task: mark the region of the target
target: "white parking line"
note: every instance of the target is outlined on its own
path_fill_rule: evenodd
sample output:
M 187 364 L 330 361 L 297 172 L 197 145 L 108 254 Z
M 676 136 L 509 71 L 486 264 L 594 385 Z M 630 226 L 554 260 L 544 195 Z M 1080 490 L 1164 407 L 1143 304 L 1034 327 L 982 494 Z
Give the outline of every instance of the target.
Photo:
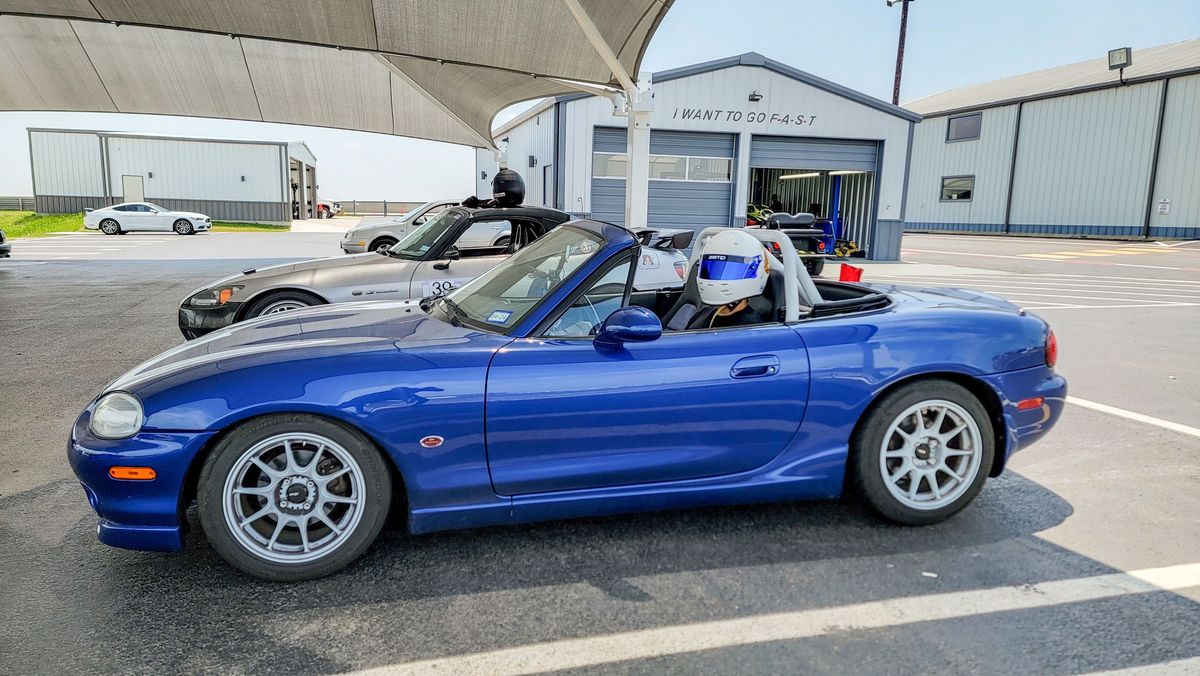
M 1193 427 L 1100 403 L 1077 398 L 1069 395 L 1065 400 L 1072 404 L 1151 425 L 1200 438 L 1200 428 Z
M 1020 306 L 1025 310 L 1077 309 L 1088 309 L 1092 310 L 1103 309 L 1149 308 L 1160 308 L 1179 307 L 1198 306 L 1200 303 L 1133 303 L 1129 304 L 1093 305 L 1054 305 Z
M 1200 674 L 1200 657 L 1194 657 L 1155 664 L 1143 665 L 1121 669 L 1092 672 L 1083 676 L 1180 676 Z
M 1126 267 L 1144 268 L 1166 270 L 1175 270 L 1173 271 L 1185 270 L 1186 268 L 1163 266 L 1142 265 L 1118 263 L 1114 265 Z
M 1033 609 L 1200 586 L 1200 562 L 1174 566 L 1027 585 L 913 596 L 835 607 L 753 616 L 727 620 L 670 626 L 591 637 L 547 642 L 485 652 L 385 666 L 352 673 L 361 675 L 410 674 L 523 674 L 572 669 L 769 642 L 819 637 L 825 635 L 960 618 L 993 613 Z

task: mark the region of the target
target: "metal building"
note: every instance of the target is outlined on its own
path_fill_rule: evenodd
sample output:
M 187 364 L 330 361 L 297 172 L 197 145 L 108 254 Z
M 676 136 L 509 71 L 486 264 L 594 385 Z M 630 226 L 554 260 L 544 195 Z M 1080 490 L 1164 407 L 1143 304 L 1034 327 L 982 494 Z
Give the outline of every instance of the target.
M 753 53 L 748 54 L 653 74 L 650 143 L 649 225 L 668 227 L 740 226 L 745 223 L 748 204 L 765 204 L 776 194 L 788 212 L 812 211 L 841 223 L 848 238 L 856 240 L 872 259 L 898 259 L 909 142 L 918 115 Z M 614 102 L 597 96 L 580 94 L 544 100 L 493 133 L 495 141 L 505 149 L 505 163 L 526 177 L 528 203 L 553 206 L 577 215 L 623 224 L 625 207 L 627 120 L 614 114 Z M 487 194 L 496 163 L 490 151 L 477 154 L 479 194 Z
M 1200 238 L 1200 39 L 1132 51 L 1132 65 L 1122 71 L 1110 70 L 1107 59 L 1096 59 L 944 92 L 905 104 L 925 117 L 916 127 L 907 197 L 905 230 L 1110 237 Z
M 169 209 L 202 212 L 215 220 L 281 223 L 308 216 L 317 201 L 316 159 L 303 142 L 256 141 L 193 138 L 112 132 L 30 128 L 28 132 L 36 210 L 40 213 L 71 213 L 127 201 L 151 201 Z

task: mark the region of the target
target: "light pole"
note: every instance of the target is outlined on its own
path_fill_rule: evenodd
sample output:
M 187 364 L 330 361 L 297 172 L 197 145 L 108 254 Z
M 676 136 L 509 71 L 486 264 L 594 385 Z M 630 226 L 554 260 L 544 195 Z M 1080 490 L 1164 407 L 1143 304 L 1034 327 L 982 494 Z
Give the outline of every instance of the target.
M 909 3 L 914 0 L 886 0 L 887 6 L 891 7 L 898 3 L 902 3 L 901 18 L 896 63 L 894 86 L 892 99 L 892 103 L 898 105 L 899 101 L 902 69 L 903 64 L 906 30 Z

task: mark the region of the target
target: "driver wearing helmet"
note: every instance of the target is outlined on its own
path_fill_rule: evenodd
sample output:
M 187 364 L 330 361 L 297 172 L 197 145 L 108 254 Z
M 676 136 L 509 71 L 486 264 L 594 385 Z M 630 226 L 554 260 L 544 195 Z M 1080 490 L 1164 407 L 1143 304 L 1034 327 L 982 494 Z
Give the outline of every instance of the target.
M 733 228 L 716 234 L 705 244 L 699 262 L 697 282 L 700 299 L 705 306 L 690 322 L 689 328 L 695 329 L 740 326 L 774 322 L 774 304 L 761 296 L 769 278 L 769 256 L 759 241 L 748 233 Z

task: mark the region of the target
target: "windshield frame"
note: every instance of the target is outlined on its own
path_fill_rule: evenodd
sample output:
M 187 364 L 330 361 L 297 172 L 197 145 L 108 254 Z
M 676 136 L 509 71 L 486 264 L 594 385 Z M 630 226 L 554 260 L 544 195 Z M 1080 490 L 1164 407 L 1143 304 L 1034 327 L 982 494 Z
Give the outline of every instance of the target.
M 438 213 L 433 218 L 418 226 L 407 235 L 387 250 L 387 255 L 392 258 L 411 261 L 420 261 L 437 260 L 442 254 L 448 241 L 453 241 L 463 224 L 470 220 L 470 212 L 462 207 L 450 207 Z M 428 227 L 437 223 L 442 217 L 456 216 L 454 223 L 448 226 L 436 238 L 425 252 L 415 256 L 410 253 L 406 253 L 401 245 L 411 240 L 415 243 L 419 240 L 421 235 L 428 231 Z
M 599 240 L 596 250 L 566 276 L 544 294 L 509 327 L 480 321 L 468 315 L 462 310 L 455 312 L 447 308 L 443 311 L 448 317 L 453 316 L 462 325 L 492 334 L 516 337 L 523 337 L 529 330 L 522 331 L 533 319 L 537 320 L 535 324 L 540 324 L 546 314 L 548 305 L 551 312 L 566 298 L 572 297 L 578 285 L 577 280 L 590 278 L 597 268 L 602 266 L 627 247 L 613 250 L 614 242 L 605 236 L 603 232 L 579 226 L 572 221 L 558 226 L 521 251 L 526 251 L 560 232 L 574 229 Z M 521 254 L 520 250 L 492 269 L 444 296 L 461 308 L 461 299 L 454 297 L 464 290 L 470 288 L 472 283 L 504 266 L 508 266 L 513 259 Z M 638 246 L 635 239 L 633 246 Z

